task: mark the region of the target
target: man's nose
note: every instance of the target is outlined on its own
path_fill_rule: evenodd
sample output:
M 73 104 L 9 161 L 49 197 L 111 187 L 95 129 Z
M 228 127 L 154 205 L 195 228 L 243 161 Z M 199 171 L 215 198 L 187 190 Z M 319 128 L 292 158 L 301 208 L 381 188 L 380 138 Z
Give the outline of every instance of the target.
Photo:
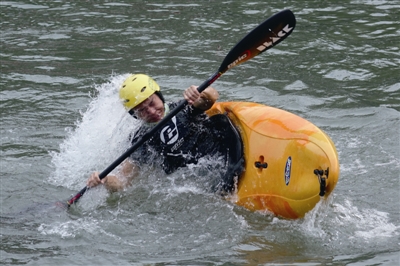
M 156 108 L 152 107 L 149 107 L 147 111 L 149 114 L 154 114 L 156 112 Z

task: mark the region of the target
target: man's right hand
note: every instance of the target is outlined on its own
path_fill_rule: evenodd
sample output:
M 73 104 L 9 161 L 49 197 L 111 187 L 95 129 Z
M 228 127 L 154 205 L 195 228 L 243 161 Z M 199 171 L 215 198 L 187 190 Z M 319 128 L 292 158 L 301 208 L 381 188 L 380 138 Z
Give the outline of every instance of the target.
M 104 179 L 108 178 L 106 177 L 102 180 L 100 180 L 99 176 L 99 172 L 94 172 L 94 174 L 93 172 L 89 178 L 88 178 L 87 182 L 87 186 L 91 188 L 92 188 L 100 184 L 103 184 L 107 181 Z
M 129 160 L 125 160 L 122 165 L 122 169 L 120 170 L 120 174 L 122 174 L 122 181 L 117 176 L 113 175 L 109 175 L 104 178 L 100 180 L 99 176 L 99 172 L 93 172 L 87 181 L 87 187 L 92 188 L 97 186 L 102 183 L 109 191 L 113 192 L 123 190 L 127 186 L 131 185 L 132 179 L 138 175 L 139 169 L 135 163 Z

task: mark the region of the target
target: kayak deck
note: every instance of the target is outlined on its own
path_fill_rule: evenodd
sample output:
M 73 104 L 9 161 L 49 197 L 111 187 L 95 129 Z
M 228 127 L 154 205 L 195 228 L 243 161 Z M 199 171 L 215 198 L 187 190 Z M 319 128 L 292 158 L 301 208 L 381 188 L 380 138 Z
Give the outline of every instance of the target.
M 218 102 L 206 113 L 210 116 L 217 114 L 226 114 L 238 130 L 242 138 L 245 163 L 245 170 L 239 178 L 235 198 L 235 203 L 252 211 L 269 211 L 279 216 L 294 219 L 303 217 L 308 211 L 312 210 L 322 197 L 327 197 L 335 187 L 339 176 L 339 165 L 337 151 L 331 139 L 321 130 L 310 122 L 298 116 L 283 110 L 255 103 L 241 102 Z

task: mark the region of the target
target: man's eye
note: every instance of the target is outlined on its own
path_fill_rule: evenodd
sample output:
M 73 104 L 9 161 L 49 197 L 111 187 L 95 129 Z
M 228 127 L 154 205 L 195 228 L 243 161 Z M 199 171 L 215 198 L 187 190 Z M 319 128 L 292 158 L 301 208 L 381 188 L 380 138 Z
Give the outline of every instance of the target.
M 141 113 L 145 111 L 147 109 L 145 108 L 141 108 L 135 111 L 139 112 L 137 113 Z

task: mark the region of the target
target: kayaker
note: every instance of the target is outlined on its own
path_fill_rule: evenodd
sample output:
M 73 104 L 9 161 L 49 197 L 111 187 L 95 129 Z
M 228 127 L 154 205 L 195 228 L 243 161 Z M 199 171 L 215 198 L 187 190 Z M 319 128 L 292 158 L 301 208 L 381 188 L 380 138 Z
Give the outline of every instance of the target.
M 118 191 L 131 184 L 134 177 L 138 175 L 142 164 L 150 164 L 163 169 L 168 174 L 189 164 L 197 164 L 200 158 L 207 156 L 214 156 L 220 160 L 224 166 L 216 170 L 220 176 L 212 187 L 215 192 L 230 193 L 234 188 L 235 177 L 239 176 L 242 171 L 243 160 L 242 147 L 240 137 L 226 115 L 216 115 L 209 118 L 205 113 L 215 103 L 219 96 L 218 92 L 213 87 L 208 87 L 201 94 L 197 90 L 197 86 L 192 85 L 184 91 L 183 95 L 189 104 L 158 131 L 146 142 L 142 145 L 127 159 L 122 164 L 116 175 L 109 175 L 101 180 L 98 172 L 93 173 L 87 181 L 87 187 L 94 187 L 102 183 L 111 191 Z M 119 96 L 124 106 L 133 117 L 142 120 L 143 124 L 131 139 L 133 144 L 155 124 L 163 119 L 167 113 L 180 103 L 166 103 L 158 85 L 151 77 L 143 74 L 135 74 L 128 77 L 120 87 Z

